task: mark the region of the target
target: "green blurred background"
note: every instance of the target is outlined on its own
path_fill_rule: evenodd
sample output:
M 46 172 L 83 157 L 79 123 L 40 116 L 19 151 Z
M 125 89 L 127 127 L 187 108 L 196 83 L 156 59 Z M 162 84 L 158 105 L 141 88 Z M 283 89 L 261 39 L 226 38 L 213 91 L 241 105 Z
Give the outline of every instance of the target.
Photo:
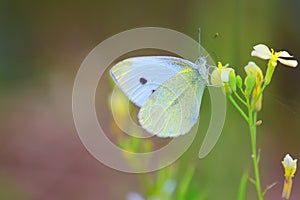
M 245 1 L 231 0 L 153 1 L 139 0 L 117 1 L 17 1 L 1 0 L 0 5 L 0 157 L 0 199 L 18 200 L 59 199 L 85 200 L 108 199 L 125 199 L 127 193 L 140 190 L 138 175 L 122 173 L 108 168 L 96 161 L 85 149 L 78 138 L 73 122 L 71 108 L 72 85 L 77 71 L 85 56 L 98 44 L 109 37 L 122 31 L 138 27 L 152 26 L 169 28 L 183 33 L 197 40 L 197 28 L 201 27 L 201 42 L 214 59 L 231 64 L 239 74 L 244 75 L 243 68 L 251 58 L 264 68 L 265 63 L 249 56 L 254 44 L 263 43 L 278 50 L 284 49 L 290 51 L 299 61 L 300 55 L 300 0 L 285 0 Z M 267 194 L 266 199 L 280 199 L 283 180 L 283 172 L 281 161 L 286 153 L 290 153 L 293 157 L 300 158 L 299 144 L 300 132 L 297 126 L 300 121 L 300 93 L 298 87 L 300 83 L 300 68 L 292 69 L 278 65 L 272 83 L 265 93 L 263 109 L 258 118 L 263 120 L 263 125 L 258 128 L 258 146 L 261 150 L 261 162 L 262 186 L 278 181 L 277 185 Z M 204 160 L 199 160 L 197 156 L 199 145 L 195 142 L 178 163 L 192 163 L 197 166 L 193 181 L 198 183 L 200 191 L 206 192 L 207 199 L 236 199 L 240 179 L 244 171 L 252 171 L 249 134 L 246 124 L 230 104 L 223 133 L 214 150 Z M 300 199 L 300 176 L 295 175 L 292 199 Z M 209 99 L 206 91 L 203 102 L 201 116 L 205 121 L 205 115 L 209 110 Z M 254 186 L 249 184 L 247 193 L 248 199 L 255 199 Z M 107 76 L 107 87 L 103 95 L 108 94 L 111 89 Z M 108 106 L 104 97 L 102 101 L 98 101 L 100 107 Z M 105 118 L 109 118 L 111 114 L 105 112 L 98 114 Z

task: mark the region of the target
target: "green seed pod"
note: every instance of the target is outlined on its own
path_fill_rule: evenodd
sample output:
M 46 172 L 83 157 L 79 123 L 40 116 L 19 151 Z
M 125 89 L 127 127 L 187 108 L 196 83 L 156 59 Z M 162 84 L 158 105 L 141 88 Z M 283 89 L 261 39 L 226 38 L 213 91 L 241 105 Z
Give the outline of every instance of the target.
M 236 77 L 236 84 L 239 89 L 242 89 L 242 79 L 238 74 Z
M 249 97 L 249 96 L 251 93 L 256 83 L 256 76 L 254 74 L 250 74 L 246 77 L 245 81 L 245 85 L 246 87 L 245 92 L 248 97 Z

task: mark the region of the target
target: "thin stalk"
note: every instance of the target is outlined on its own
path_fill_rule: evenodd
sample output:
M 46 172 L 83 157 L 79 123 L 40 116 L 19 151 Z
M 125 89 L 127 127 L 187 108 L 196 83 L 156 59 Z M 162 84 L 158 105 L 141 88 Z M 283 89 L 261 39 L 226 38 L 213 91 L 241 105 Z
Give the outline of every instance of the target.
M 263 200 L 263 198 L 261 190 L 260 180 L 258 162 L 257 158 L 256 141 L 256 126 L 254 122 L 254 120 L 256 117 L 256 112 L 253 113 L 250 105 L 248 108 L 248 115 L 249 113 L 248 121 L 250 133 L 251 140 L 251 144 L 253 163 L 255 179 L 255 185 L 257 193 L 258 198 L 259 200 Z
M 228 98 L 234 106 L 240 113 L 245 120 L 248 121 L 248 117 L 247 116 L 244 112 L 236 102 L 233 98 L 231 94 L 226 95 L 228 96 Z
M 238 100 L 244 104 L 246 107 L 247 105 L 246 101 L 241 98 L 243 97 L 239 97 L 241 96 L 236 92 L 234 92 L 234 93 Z
M 253 124 L 255 132 L 254 136 L 255 146 L 256 144 L 256 129 L 257 115 L 257 111 L 254 111 L 253 114 Z

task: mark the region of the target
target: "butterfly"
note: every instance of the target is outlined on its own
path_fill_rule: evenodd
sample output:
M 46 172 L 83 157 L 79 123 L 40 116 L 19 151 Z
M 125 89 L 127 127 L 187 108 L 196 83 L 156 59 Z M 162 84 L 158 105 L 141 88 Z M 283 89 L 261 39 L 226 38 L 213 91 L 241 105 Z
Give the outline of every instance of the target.
M 110 74 L 117 85 L 129 99 L 132 102 L 140 108 L 138 115 L 138 120 L 142 128 L 151 134 L 161 137 L 175 137 L 188 133 L 198 120 L 202 97 L 205 88 L 209 83 L 209 68 L 207 64 L 207 56 L 200 57 L 195 63 L 181 58 L 169 56 L 142 56 L 129 58 L 119 62 L 110 69 Z

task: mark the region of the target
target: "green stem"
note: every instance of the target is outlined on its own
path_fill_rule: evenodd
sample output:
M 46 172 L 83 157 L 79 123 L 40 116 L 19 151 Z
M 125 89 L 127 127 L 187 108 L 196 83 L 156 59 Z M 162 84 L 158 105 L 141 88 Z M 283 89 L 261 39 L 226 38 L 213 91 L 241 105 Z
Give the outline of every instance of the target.
M 244 112 L 236 102 L 233 98 L 231 94 L 228 94 L 227 96 L 228 98 L 234 106 L 240 113 L 245 120 L 248 121 L 248 117 L 247 116 Z
M 253 107 L 257 102 L 258 101 L 260 96 L 264 90 L 266 86 L 266 84 L 264 84 L 256 99 L 251 104 L 249 98 L 246 94 L 242 92 L 246 100 L 245 102 L 237 93 L 234 93 L 238 100 L 242 102 L 243 104 L 247 106 L 248 110 L 248 117 L 233 98 L 231 94 L 227 94 L 228 98 L 234 106 L 248 123 L 249 127 L 251 142 L 251 147 L 254 171 L 255 181 L 254 181 L 256 189 L 258 200 L 263 200 L 263 195 L 261 191 L 260 177 L 259 172 L 258 159 L 256 143 L 256 127 L 257 115 L 257 111 L 253 111 Z
M 242 102 L 246 107 L 247 105 L 247 104 L 245 100 L 243 100 L 237 92 L 234 92 L 235 96 L 237 97 L 240 102 Z
M 255 121 L 257 117 L 257 116 L 256 112 L 252 112 L 251 106 L 249 104 L 248 109 L 248 116 L 249 114 L 248 121 L 249 127 L 251 140 L 251 144 L 253 163 L 255 179 L 255 183 L 257 194 L 259 200 L 263 200 L 263 198 L 261 190 L 260 180 L 258 162 L 257 158 L 256 139 L 256 127 L 254 119 Z
M 256 129 L 257 115 L 257 111 L 254 111 L 253 114 L 253 124 L 255 132 L 254 131 L 254 136 L 255 146 L 256 144 Z

